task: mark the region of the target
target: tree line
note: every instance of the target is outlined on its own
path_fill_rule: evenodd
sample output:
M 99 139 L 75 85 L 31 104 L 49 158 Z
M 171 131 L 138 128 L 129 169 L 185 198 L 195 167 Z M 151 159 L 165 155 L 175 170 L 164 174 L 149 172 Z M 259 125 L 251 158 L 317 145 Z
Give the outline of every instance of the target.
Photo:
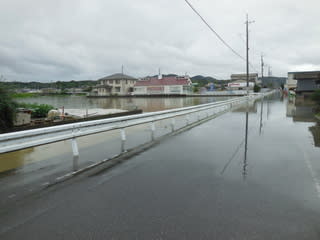
M 2 82 L 2 85 L 7 88 L 12 89 L 35 89 L 54 88 L 60 89 L 77 88 L 88 88 L 97 85 L 98 81 L 85 80 L 81 81 L 77 81 L 71 80 L 73 81 L 66 81 L 46 82 Z

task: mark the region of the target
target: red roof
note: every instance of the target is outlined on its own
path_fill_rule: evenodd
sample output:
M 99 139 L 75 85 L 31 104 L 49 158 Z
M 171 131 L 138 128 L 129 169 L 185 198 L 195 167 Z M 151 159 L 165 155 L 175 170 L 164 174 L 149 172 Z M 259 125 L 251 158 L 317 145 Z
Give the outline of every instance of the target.
M 135 85 L 136 86 L 155 86 L 174 85 L 190 85 L 191 83 L 191 81 L 186 77 L 176 77 L 172 76 L 174 77 L 163 77 L 162 79 L 158 79 L 158 77 L 154 77 L 143 80 L 137 81 Z

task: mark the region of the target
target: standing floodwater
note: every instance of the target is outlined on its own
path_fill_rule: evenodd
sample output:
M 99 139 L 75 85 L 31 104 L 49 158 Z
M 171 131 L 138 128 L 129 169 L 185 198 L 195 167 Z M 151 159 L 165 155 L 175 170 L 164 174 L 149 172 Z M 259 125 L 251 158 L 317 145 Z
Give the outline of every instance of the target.
M 88 98 L 85 96 L 42 96 L 40 97 L 18 99 L 19 102 L 31 103 L 48 104 L 58 108 L 64 107 L 74 109 L 98 108 L 109 109 L 117 109 L 132 110 L 137 108 L 143 110 L 143 112 L 151 112 L 175 108 L 178 108 L 196 105 L 208 103 L 230 99 L 230 97 L 173 97 L 169 98 L 163 97 L 156 97 L 144 98 L 140 97 L 118 98 Z

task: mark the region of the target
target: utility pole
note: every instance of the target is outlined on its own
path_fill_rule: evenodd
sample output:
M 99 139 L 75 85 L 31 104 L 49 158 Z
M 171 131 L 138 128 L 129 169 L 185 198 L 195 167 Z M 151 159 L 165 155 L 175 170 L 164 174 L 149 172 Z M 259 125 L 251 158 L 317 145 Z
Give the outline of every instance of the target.
M 246 26 L 246 72 L 247 88 L 247 95 L 249 95 L 249 24 L 253 23 L 254 21 L 249 22 L 248 13 L 246 16 L 246 24 L 245 22 Z
M 264 63 L 263 54 L 261 54 L 261 75 L 263 81 L 264 73 Z

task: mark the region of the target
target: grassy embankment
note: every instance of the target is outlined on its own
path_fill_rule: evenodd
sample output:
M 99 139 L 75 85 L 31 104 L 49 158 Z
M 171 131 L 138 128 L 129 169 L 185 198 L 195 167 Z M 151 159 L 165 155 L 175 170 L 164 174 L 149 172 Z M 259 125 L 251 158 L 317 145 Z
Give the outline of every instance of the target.
M 10 94 L 12 98 L 26 98 L 37 97 L 41 95 L 38 93 L 12 93 Z
M 48 94 L 38 93 L 11 93 L 10 96 L 15 99 L 20 98 L 28 98 L 44 96 L 69 96 L 73 94 L 61 93 L 52 93 Z M 73 95 L 80 96 L 86 96 L 86 93 L 77 93 Z

